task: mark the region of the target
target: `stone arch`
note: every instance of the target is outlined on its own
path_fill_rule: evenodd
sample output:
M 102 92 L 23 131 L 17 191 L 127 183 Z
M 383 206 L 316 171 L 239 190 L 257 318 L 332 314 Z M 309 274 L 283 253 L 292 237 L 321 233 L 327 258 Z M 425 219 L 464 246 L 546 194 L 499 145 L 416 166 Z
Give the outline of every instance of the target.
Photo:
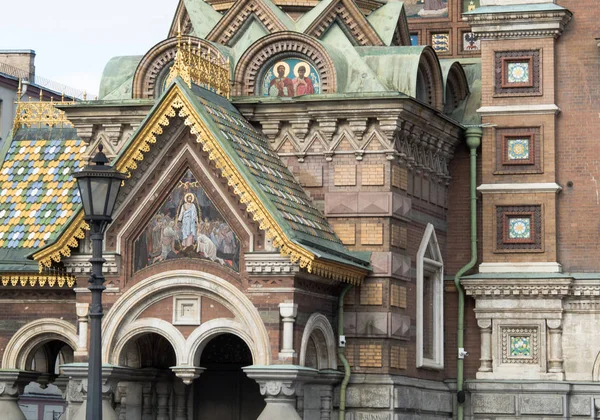
M 301 366 L 305 366 L 310 339 L 313 340 L 316 348 L 318 367 L 320 369 L 337 369 L 336 340 L 333 329 L 328 319 L 322 314 L 314 312 L 308 320 L 305 326 L 301 343 L 299 362 Z
M 236 331 L 243 331 L 247 334 L 245 337 L 253 355 L 255 364 L 269 365 L 271 361 L 271 351 L 268 333 L 257 309 L 247 297 L 237 288 L 227 281 L 212 274 L 190 270 L 175 270 L 169 272 L 157 274 L 139 282 L 121 296 L 105 317 L 103 324 L 103 361 L 107 363 L 113 359 L 112 354 L 122 335 L 120 330 L 125 326 L 136 321 L 142 312 L 155 303 L 165 298 L 180 294 L 200 294 L 214 300 L 224 306 L 231 312 L 241 325 Z M 177 361 L 187 362 L 190 357 L 186 350 Z M 183 349 L 189 349 L 189 345 L 185 344 Z
M 439 110 L 443 109 L 444 100 L 443 91 L 443 81 L 441 68 L 435 52 L 430 46 L 423 48 L 418 64 L 417 77 L 416 98 L 429 105 Z
M 51 341 L 59 341 L 63 342 L 74 350 L 78 349 L 78 336 L 76 327 L 68 322 L 60 319 L 50 318 L 45 318 L 28 323 L 17 331 L 8 343 L 2 359 L 2 369 L 12 369 L 27 370 L 28 363 L 35 355 L 35 351 L 42 345 Z
M 168 67 L 174 60 L 177 49 L 178 40 L 176 36 L 162 41 L 150 49 L 141 60 L 136 69 L 133 80 L 133 98 L 156 98 L 159 94 L 157 86 Z M 192 36 L 186 36 L 181 40 L 186 43 L 191 42 L 194 47 L 200 47 L 201 54 L 208 54 L 215 59 L 220 60 L 222 64 L 227 64 L 227 59 L 216 46 L 202 39 Z
M 118 365 L 121 357 L 121 353 L 127 344 L 133 339 L 141 335 L 149 333 L 154 333 L 159 335 L 166 339 L 172 346 L 176 354 L 177 365 L 183 364 L 185 355 L 186 345 L 186 341 L 181 332 L 171 324 L 163 320 L 155 318 L 141 318 L 125 326 L 121 332 L 117 341 L 110 359 L 110 364 Z
M 286 31 L 265 36 L 249 47 L 240 59 L 236 67 L 234 79 L 236 95 L 245 96 L 258 95 L 258 85 L 260 78 L 260 72 L 264 70 L 266 65 L 277 58 L 283 58 L 287 56 L 298 56 L 304 58 L 313 64 L 319 73 L 322 93 L 331 93 L 337 90 L 337 80 L 335 68 L 333 61 L 328 53 L 321 43 L 307 35 Z
M 254 353 L 253 339 L 244 328 L 244 325 L 234 320 L 221 318 L 208 321 L 197 328 L 188 337 L 186 347 L 186 353 L 188 357 L 187 364 L 200 367 L 199 363 L 203 349 L 209 341 L 219 335 L 228 333 L 236 336 L 243 340 L 249 348 L 255 361 L 257 357 Z
M 596 382 L 600 382 L 600 352 L 599 352 L 596 357 L 595 361 L 594 362 L 592 373 L 592 381 Z

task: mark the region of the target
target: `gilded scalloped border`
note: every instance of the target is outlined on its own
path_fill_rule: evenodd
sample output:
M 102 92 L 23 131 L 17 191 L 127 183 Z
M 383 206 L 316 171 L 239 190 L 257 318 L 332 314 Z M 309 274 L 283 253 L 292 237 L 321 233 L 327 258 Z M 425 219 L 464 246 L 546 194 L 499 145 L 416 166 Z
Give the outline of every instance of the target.
M 14 287 L 19 286 L 23 287 L 27 286 L 34 287 L 38 285 L 43 288 L 47 284 L 50 288 L 56 285 L 59 287 L 64 287 L 65 285 L 71 289 L 75 283 L 75 276 L 64 274 L 29 274 L 11 273 L 9 274 L 4 274 L 0 275 L 0 283 L 5 287 L 10 285 Z
M 146 124 L 127 151 L 114 164 L 116 169 L 127 174 L 128 178 L 137 167 L 137 162 L 144 160 L 144 155 L 157 140 L 157 136 L 163 133 L 163 127 L 169 126 L 169 119 L 178 115 L 183 118 L 185 125 L 190 127 L 191 133 L 196 136 L 196 140 L 209 155 L 209 159 L 214 162 L 239 198 L 241 203 L 246 204 L 246 211 L 252 214 L 253 219 L 272 241 L 274 246 L 279 248 L 282 256 L 289 256 L 292 263 L 297 263 L 308 271 L 329 278 L 358 285 L 366 275 L 368 270 L 356 269 L 340 264 L 316 259 L 315 255 L 289 239 L 270 213 L 264 206 L 256 194 L 243 178 L 231 160 L 221 149 L 217 141 L 205 124 L 196 114 L 192 106 L 176 87 L 164 99 L 161 106 L 156 110 L 155 117 Z M 82 238 L 84 234 L 83 229 L 90 229 L 83 220 L 81 210 L 73 223 L 74 229 L 68 229 L 57 243 L 34 255 L 34 259 L 39 261 L 41 267 L 51 265 L 52 261 L 60 261 L 61 255 L 70 256 L 69 246 L 77 246 L 76 238 Z
M 56 262 L 60 262 L 62 256 L 67 257 L 71 256 L 71 248 L 77 247 L 79 243 L 79 240 L 85 238 L 85 230 L 89 230 L 89 226 L 83 219 L 83 213 L 80 211 L 68 228 L 59 238 L 56 242 L 47 248 L 33 255 L 33 259 L 38 261 L 40 274 L 45 267 L 51 267 L 53 261 Z

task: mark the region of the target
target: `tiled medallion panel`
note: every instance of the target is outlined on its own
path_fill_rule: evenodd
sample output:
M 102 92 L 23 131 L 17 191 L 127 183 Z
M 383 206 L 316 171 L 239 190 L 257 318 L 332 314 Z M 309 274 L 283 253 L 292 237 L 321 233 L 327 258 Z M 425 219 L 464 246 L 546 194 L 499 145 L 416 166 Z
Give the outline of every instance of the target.
M 496 155 L 495 174 L 536 173 L 542 173 L 542 147 L 540 137 L 540 127 L 525 127 L 523 128 L 500 128 L 496 129 L 496 137 L 495 141 Z
M 538 330 L 536 327 L 527 328 L 513 327 L 501 327 L 502 353 L 502 363 L 513 364 L 538 364 L 538 349 L 539 345 Z
M 522 251 L 539 252 L 543 250 L 541 207 L 540 205 L 529 205 L 527 206 L 497 206 L 497 231 L 496 250 L 505 252 L 516 251 Z
M 501 51 L 495 53 L 495 88 L 494 90 L 496 95 L 515 95 L 520 96 L 541 95 L 541 91 L 540 50 L 528 50 L 526 51 Z

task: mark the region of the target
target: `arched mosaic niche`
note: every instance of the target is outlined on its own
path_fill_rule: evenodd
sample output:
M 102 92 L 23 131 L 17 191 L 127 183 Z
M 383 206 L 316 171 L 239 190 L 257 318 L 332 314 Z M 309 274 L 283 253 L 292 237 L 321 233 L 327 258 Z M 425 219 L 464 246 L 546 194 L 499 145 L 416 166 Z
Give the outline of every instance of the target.
M 258 95 L 267 96 L 289 97 L 313 94 L 319 94 L 321 90 L 320 76 L 315 65 L 304 57 L 292 56 L 287 57 L 276 57 L 264 66 L 260 79 L 262 82 L 260 86 L 257 86 L 259 90 Z
M 134 241 L 134 251 L 133 268 L 134 272 L 155 264 L 168 260 L 186 258 L 191 258 L 208 260 L 239 271 L 240 241 L 223 216 L 207 195 L 204 189 L 193 173 L 188 168 L 175 186 Z
M 321 93 L 332 93 L 336 91 L 337 78 L 333 62 L 323 45 L 316 40 L 305 35 L 293 32 L 279 32 L 260 39 L 248 49 L 240 59 L 235 71 L 235 94 L 241 96 L 298 96 L 297 91 L 308 93 L 312 90 L 314 94 Z M 310 79 L 311 87 L 308 82 L 297 80 L 294 88 L 294 79 L 299 79 L 299 69 L 304 66 L 306 71 L 304 77 Z M 270 89 L 278 82 L 270 83 L 275 79 L 279 78 L 278 69 L 279 65 L 283 65 L 283 75 L 276 88 Z

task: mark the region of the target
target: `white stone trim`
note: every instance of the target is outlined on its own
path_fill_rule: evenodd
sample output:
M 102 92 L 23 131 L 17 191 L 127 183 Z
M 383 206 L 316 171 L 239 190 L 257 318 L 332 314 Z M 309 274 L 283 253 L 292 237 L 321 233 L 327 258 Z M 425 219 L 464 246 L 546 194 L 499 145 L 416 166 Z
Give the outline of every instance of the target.
M 254 242 L 254 236 L 246 221 L 238 214 L 238 210 L 231 205 L 230 198 L 225 195 L 220 186 L 213 177 L 212 173 L 204 165 L 193 149 L 186 143 L 172 160 L 171 163 L 163 172 L 162 178 L 157 182 L 125 224 L 118 232 L 116 244 L 116 253 L 121 255 L 121 248 L 122 236 L 130 227 L 133 223 L 139 223 L 139 216 L 141 212 L 148 208 L 157 196 L 157 190 L 164 186 L 163 180 L 167 177 L 169 177 L 179 164 L 183 155 L 188 151 L 201 169 L 207 179 L 221 197 L 226 204 L 230 212 L 227 214 L 232 214 L 238 221 L 250 237 L 249 242 L 249 252 L 253 252 Z M 124 201 L 119 208 L 124 209 L 127 207 L 128 201 Z M 136 189 L 129 195 L 130 199 L 137 196 Z M 142 185 L 148 175 L 147 175 L 138 183 Z M 151 173 L 154 168 L 150 168 L 147 173 Z M 157 157 L 156 162 L 161 161 L 160 157 Z M 117 215 L 112 218 L 114 220 L 119 216 Z M 169 147 L 165 147 L 164 153 Z
M 135 321 L 124 326 L 119 332 L 118 338 L 115 344 L 111 359 L 111 363 L 116 366 L 120 365 L 119 361 L 122 350 L 129 341 L 139 335 L 150 333 L 155 333 L 165 338 L 172 346 L 176 356 L 177 365 L 181 365 L 185 355 L 186 340 L 180 331 L 170 323 L 164 320 L 156 318 L 143 318 Z
M 488 106 L 482 107 L 477 110 L 478 113 L 488 116 L 497 116 L 531 114 L 552 114 L 556 115 L 561 112 L 560 108 L 554 104 L 533 104 L 531 105 L 517 105 L 495 106 Z
M 300 366 L 306 366 L 306 359 L 307 347 L 312 334 L 316 330 L 321 331 L 325 339 L 327 354 L 326 353 L 327 366 L 321 367 L 319 364 L 319 369 L 325 369 L 325 368 L 337 370 L 336 341 L 335 335 L 332 327 L 329 321 L 325 315 L 318 313 L 314 313 L 309 318 L 305 326 L 301 342 L 299 362 Z
M 63 341 L 74 350 L 77 350 L 79 339 L 76 326 L 64 320 L 53 318 L 45 318 L 33 321 L 23 326 L 15 333 L 7 344 L 2 359 L 2 369 L 14 369 L 27 370 L 25 365 L 31 351 L 36 347 L 45 341 L 57 339 Z
M 200 325 L 201 321 L 201 300 L 200 296 L 194 295 L 177 295 L 173 297 L 173 316 L 172 321 L 173 325 Z M 181 304 L 185 304 L 190 302 L 195 308 L 195 313 L 193 317 L 187 318 L 182 315 Z
M 517 262 L 507 263 L 501 262 L 503 263 L 481 263 L 479 266 L 479 272 L 482 273 L 562 273 L 562 266 L 557 262 Z
M 251 340 L 248 344 L 253 355 L 253 364 L 271 365 L 271 349 L 268 332 L 257 309 L 244 293 L 235 286 L 227 281 L 214 275 L 194 270 L 174 270 L 167 272 L 159 273 L 138 283 L 124 293 L 111 308 L 104 318 L 102 326 L 103 334 L 102 359 L 104 363 L 115 363 L 113 349 L 119 338 L 122 328 L 135 320 L 149 307 L 160 300 L 184 293 L 188 294 L 198 294 L 209 297 L 227 308 L 243 326 L 242 330 L 246 331 Z M 180 357 L 184 365 L 189 359 L 189 355 Z
M 416 277 L 417 289 L 416 344 L 416 368 L 427 368 L 440 370 L 444 368 L 444 347 L 443 286 L 444 277 L 443 274 L 443 260 L 433 224 L 428 223 L 416 257 L 417 273 Z M 423 349 L 424 333 L 424 304 L 423 300 L 425 272 L 431 273 L 430 277 L 433 284 L 434 303 L 433 306 L 433 347 L 433 359 L 425 358 Z M 433 259 L 425 257 L 426 251 L 429 250 Z
M 496 193 L 557 193 L 562 190 L 562 187 L 556 183 L 507 183 L 503 184 L 482 184 L 476 189 L 483 194 Z

